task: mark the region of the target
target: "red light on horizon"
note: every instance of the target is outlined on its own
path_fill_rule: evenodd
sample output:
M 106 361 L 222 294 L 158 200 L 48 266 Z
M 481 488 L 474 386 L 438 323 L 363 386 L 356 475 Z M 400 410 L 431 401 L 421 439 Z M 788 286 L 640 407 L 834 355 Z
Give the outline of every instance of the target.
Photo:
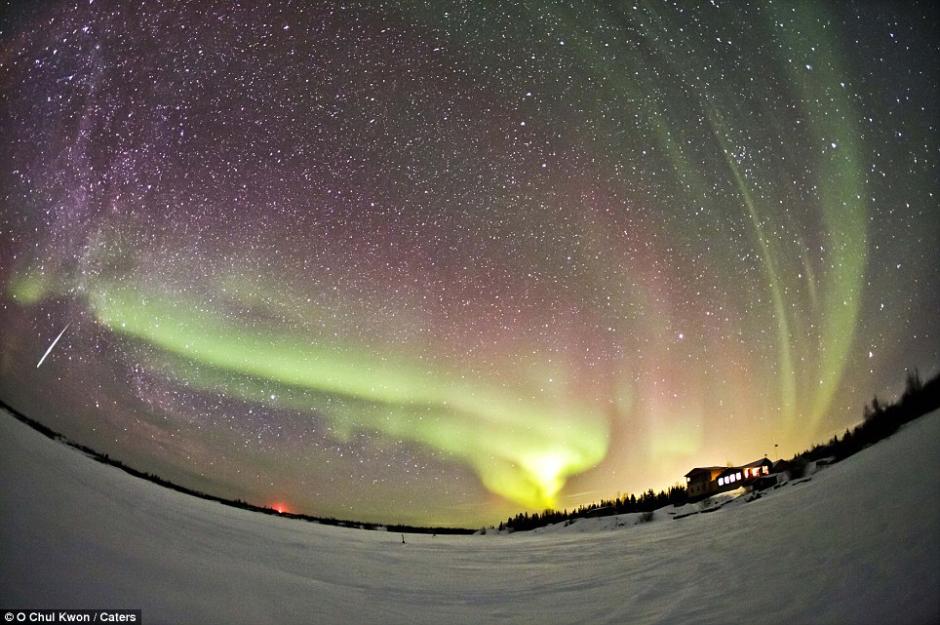
M 271 504 L 270 508 L 280 514 L 289 513 L 290 511 L 287 505 L 281 502 L 278 502 Z

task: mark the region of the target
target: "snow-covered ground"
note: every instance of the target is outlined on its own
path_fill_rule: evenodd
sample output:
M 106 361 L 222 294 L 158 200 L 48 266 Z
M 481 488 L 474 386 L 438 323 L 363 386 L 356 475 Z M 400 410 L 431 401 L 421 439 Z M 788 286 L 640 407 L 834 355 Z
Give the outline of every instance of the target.
M 893 437 L 814 475 L 811 481 L 787 485 L 756 501 L 736 500 L 717 511 L 672 521 L 669 508 L 658 511 L 651 522 L 636 524 L 637 515 L 583 520 L 572 525 L 510 535 L 450 536 L 408 535 L 404 545 L 399 535 L 331 527 L 242 511 L 167 490 L 96 462 L 77 451 L 47 439 L 5 414 L 0 414 L 0 607 L 142 608 L 145 623 L 570 623 L 926 623 L 940 620 L 940 412 L 910 423 Z

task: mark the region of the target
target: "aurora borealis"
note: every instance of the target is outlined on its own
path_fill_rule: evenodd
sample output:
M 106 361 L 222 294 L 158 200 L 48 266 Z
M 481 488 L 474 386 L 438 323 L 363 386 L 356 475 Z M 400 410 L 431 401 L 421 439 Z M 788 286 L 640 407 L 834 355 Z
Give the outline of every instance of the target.
M 940 363 L 938 216 L 938 12 L 930 3 L 822 6 L 814 3 L 378 3 L 11 3 L 0 25 L 0 396 L 31 417 L 126 463 L 207 492 L 318 515 L 424 524 L 488 524 L 518 510 L 563 507 L 675 483 L 691 466 L 790 454 L 855 422 L 871 394 L 896 391 L 908 366 L 932 374 Z M 63 328 L 68 329 L 40 367 L 37 363 Z

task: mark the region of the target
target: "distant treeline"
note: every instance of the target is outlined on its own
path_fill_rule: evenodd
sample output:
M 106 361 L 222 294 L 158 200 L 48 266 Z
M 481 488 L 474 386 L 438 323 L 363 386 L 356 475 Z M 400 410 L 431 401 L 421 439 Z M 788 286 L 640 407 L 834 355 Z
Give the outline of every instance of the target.
M 82 452 L 95 460 L 119 469 L 131 475 L 178 492 L 225 505 L 266 514 L 328 525 L 369 530 L 384 530 L 401 533 L 446 534 L 470 534 L 477 530 L 448 527 L 428 527 L 397 524 L 385 524 L 338 519 L 331 517 L 321 517 L 297 513 L 279 512 L 271 508 L 248 503 L 239 499 L 231 500 L 188 488 L 169 481 L 154 474 L 138 470 L 84 445 L 75 442 L 46 426 L 26 416 L 0 399 L 0 407 L 7 411 L 18 420 L 51 439 L 61 442 Z
M 616 515 L 627 513 L 647 513 L 670 504 L 681 505 L 688 501 L 685 486 L 675 485 L 667 490 L 656 493 L 651 489 L 637 497 L 632 494 L 581 506 L 571 511 L 566 510 L 560 511 L 548 509 L 540 513 L 530 514 L 523 512 L 499 524 L 499 530 L 524 531 L 547 525 L 581 518 Z
M 918 417 L 940 408 L 940 373 L 924 384 L 915 368 L 907 376 L 904 392 L 898 401 L 884 406 L 876 396 L 863 410 L 863 422 L 851 430 L 847 429 L 841 437 L 835 436 L 827 443 L 817 445 L 775 465 L 775 471 L 787 470 L 794 479 L 803 476 L 807 463 L 824 458 L 832 458 L 839 461 L 894 433 L 904 424 Z M 499 524 L 499 530 L 523 531 L 561 522 L 570 522 L 582 518 L 617 515 L 627 513 L 647 513 L 670 504 L 680 506 L 689 502 L 685 486 L 677 485 L 655 494 L 651 488 L 639 497 L 632 495 L 581 506 L 571 511 L 546 510 L 540 513 L 520 513 Z
M 804 474 L 806 466 L 809 462 L 831 457 L 839 461 L 893 434 L 904 424 L 916 418 L 940 408 L 940 373 L 925 383 L 921 379 L 918 371 L 915 369 L 907 374 L 904 393 L 894 404 L 883 405 L 876 395 L 863 409 L 863 421 L 851 430 L 847 429 L 841 437 L 835 436 L 826 443 L 817 445 L 796 455 L 784 464 L 792 477 L 800 477 Z

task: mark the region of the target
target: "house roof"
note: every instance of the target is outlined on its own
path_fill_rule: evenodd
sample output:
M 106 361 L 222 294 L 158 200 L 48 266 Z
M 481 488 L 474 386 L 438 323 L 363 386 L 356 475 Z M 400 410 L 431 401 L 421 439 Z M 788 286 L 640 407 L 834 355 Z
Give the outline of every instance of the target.
M 689 471 L 684 477 L 691 477 L 703 473 L 710 473 L 715 471 L 726 472 L 731 469 L 738 470 L 743 468 L 756 467 L 766 465 L 770 466 L 774 464 L 766 458 L 762 458 L 746 464 L 731 467 L 725 466 L 697 467 Z
M 684 477 L 691 477 L 700 473 L 710 473 L 714 471 L 721 471 L 727 467 L 715 466 L 711 467 L 700 467 L 694 468 L 687 473 Z
M 719 477 L 721 477 L 735 473 L 745 468 L 752 468 L 764 466 L 770 466 L 774 463 L 766 459 L 761 459 L 744 465 L 729 467 L 725 468 Z
M 740 468 L 750 467 L 754 467 L 766 465 L 772 465 L 773 462 L 766 458 L 762 458 L 740 466 Z

